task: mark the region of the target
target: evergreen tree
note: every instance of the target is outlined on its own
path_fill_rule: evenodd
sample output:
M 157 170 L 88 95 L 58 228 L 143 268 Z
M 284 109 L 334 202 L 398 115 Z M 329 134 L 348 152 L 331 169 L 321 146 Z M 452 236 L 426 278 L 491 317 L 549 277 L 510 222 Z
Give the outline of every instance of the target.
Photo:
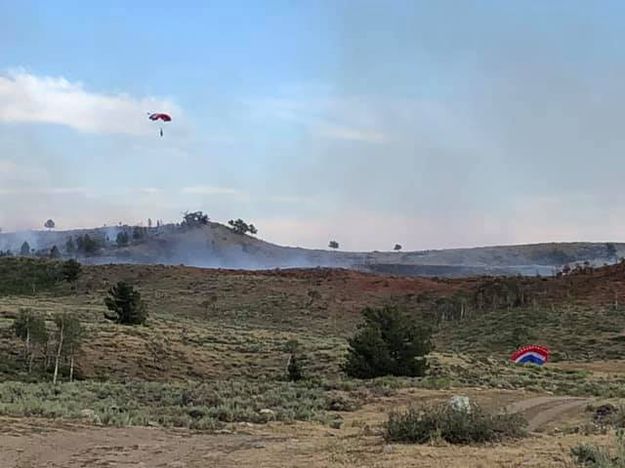
M 106 318 L 120 324 L 134 325 L 137 324 L 144 324 L 147 318 L 148 313 L 146 304 L 141 299 L 141 294 L 130 285 L 124 282 L 119 282 L 108 291 L 109 296 L 105 298 L 105 304 L 109 310 L 115 314 L 104 313 Z
M 51 250 L 50 253 L 50 258 L 57 259 L 61 257 L 61 254 L 57 246 L 55 245 L 54 245 Z
M 374 309 L 368 308 L 363 311 L 364 323 L 360 325 L 358 331 L 349 341 L 348 358 L 343 368 L 349 376 L 359 378 L 372 378 L 386 375 L 405 376 L 423 376 L 427 369 L 427 362 L 425 356 L 432 350 L 431 331 L 424 327 L 418 327 L 409 316 L 393 307 L 385 307 L 380 309 Z
M 31 249 L 29 243 L 26 241 L 24 241 L 20 249 L 20 252 L 21 256 L 29 256 L 31 252 Z
M 77 260 L 71 259 L 63 263 L 61 272 L 64 280 L 70 283 L 74 283 L 78 278 L 81 272 L 82 268 L 81 264 Z
M 125 231 L 121 231 L 117 234 L 116 239 L 116 243 L 118 247 L 120 247 L 127 246 L 129 242 L 129 236 L 127 232 Z
M 70 236 L 67 241 L 66 244 L 66 250 L 67 254 L 71 256 L 72 255 L 76 252 L 76 246 L 74 242 L 74 240 L 72 236 Z
M 296 354 L 290 354 L 289 361 L 287 366 L 288 380 L 295 382 L 302 380 L 303 376 L 301 366 L 299 359 Z

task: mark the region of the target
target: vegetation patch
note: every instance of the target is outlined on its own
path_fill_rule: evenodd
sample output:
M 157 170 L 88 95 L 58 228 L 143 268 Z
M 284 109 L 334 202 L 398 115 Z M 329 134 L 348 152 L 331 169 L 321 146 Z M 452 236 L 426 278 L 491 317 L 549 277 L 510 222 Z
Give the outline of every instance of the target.
M 33 295 L 43 291 L 48 291 L 56 287 L 63 280 L 62 271 L 63 262 L 31 258 L 15 257 L 7 256 L 5 257 L 0 257 L 0 296 L 13 295 Z
M 86 382 L 63 383 L 59 384 L 7 382 L 0 383 L 0 415 L 19 417 L 67 418 L 72 419 L 86 418 L 96 424 L 119 426 L 157 425 L 198 429 L 214 429 L 226 423 L 242 422 L 263 423 L 273 420 L 283 421 L 312 420 L 327 422 L 325 411 L 329 403 L 321 388 L 285 382 L 254 382 L 233 380 L 212 382 L 208 384 L 169 384 L 149 382 L 112 383 Z
M 590 444 L 579 444 L 571 449 L 571 455 L 575 463 L 579 466 L 591 468 L 625 468 L 625 434 L 622 430 L 616 433 L 616 449 L 612 451 L 606 448 Z
M 405 411 L 392 412 L 386 424 L 386 440 L 390 442 L 411 443 L 421 444 L 440 439 L 452 444 L 465 444 L 495 442 L 522 437 L 525 433 L 526 422 L 520 415 L 502 414 L 489 414 L 475 404 L 471 404 L 469 408 L 465 410 L 455 408 L 446 403 L 435 406 L 412 407 Z

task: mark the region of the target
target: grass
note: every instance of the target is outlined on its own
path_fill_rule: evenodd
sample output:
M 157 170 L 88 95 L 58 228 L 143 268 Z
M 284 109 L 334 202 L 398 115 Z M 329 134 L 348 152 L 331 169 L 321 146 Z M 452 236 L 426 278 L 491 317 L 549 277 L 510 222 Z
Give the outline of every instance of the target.
M 285 382 L 253 382 L 235 380 L 196 384 L 167 384 L 151 382 L 108 383 L 92 382 L 65 383 L 55 386 L 45 383 L 0 382 L 0 414 L 7 416 L 79 419 L 89 414 L 93 421 L 106 425 L 120 426 L 135 425 L 155 425 L 181 427 L 196 429 L 214 429 L 226 423 L 242 422 L 265 423 L 271 420 L 285 421 L 306 420 L 327 421 L 326 410 L 330 403 L 320 388 L 303 384 L 293 384 Z
M 576 446 L 571 449 L 571 455 L 575 463 L 579 466 L 591 468 L 625 468 L 625 433 L 621 430 L 616 433 L 616 448 L 613 452 L 606 448 L 588 444 L 581 444 Z
M 625 329 L 625 314 L 610 307 L 563 303 L 557 306 L 537 308 L 503 309 L 491 311 L 477 312 L 468 320 L 443 323 L 436 337 L 437 348 L 476 355 L 496 356 L 506 358 L 519 346 L 518 337 L 519 324 L 530 324 L 527 328 L 527 337 L 521 342 L 547 345 L 553 350 L 552 360 L 579 360 L 620 359 L 625 353 L 625 339 L 620 339 L 620 332 Z
M 550 345 L 557 357 L 609 357 L 625 355 L 625 342 L 613 339 L 614 330 L 625 328 L 625 315 L 606 308 L 569 304 L 547 309 L 516 309 L 478 312 L 463 321 L 443 322 L 434 339 L 438 353 L 431 357 L 431 370 L 425 378 L 384 377 L 366 381 L 347 380 L 339 371 L 346 352 L 346 337 L 352 333 L 360 317 L 361 305 L 379 305 L 408 292 L 393 290 L 393 279 L 354 276 L 348 272 L 313 270 L 297 274 L 270 272 L 225 272 L 187 268 L 127 265 L 87 266 L 74 289 L 49 283 L 53 262 L 11 258 L 0 260 L 0 357 L 0 414 L 79 418 L 83 409 L 92 410 L 102 424 L 153 424 L 211 428 L 230 421 L 326 419 L 326 410 L 350 410 L 372 397 L 391 395 L 403 386 L 445 390 L 452 387 L 474 387 L 544 391 L 562 395 L 597 396 L 604 398 L 625 397 L 625 376 L 560 370 L 549 364 L 543 368 L 512 365 L 507 362 L 517 322 L 538 323 L 533 329 L 536 340 Z M 27 375 L 19 353 L 22 346 L 9 329 L 20 307 L 30 308 L 50 321 L 56 312 L 74 312 L 80 317 L 87 334 L 75 373 L 82 381 L 53 388 L 45 381 L 50 375 Z M 103 299 L 108 288 L 120 279 L 137 286 L 151 311 L 146 326 L 128 327 L 105 321 Z M 293 385 L 285 381 L 288 355 L 284 345 L 291 340 L 298 340 L 305 382 Z M 13 286 L 36 272 L 36 294 Z M 421 280 L 398 279 L 403 287 L 422 288 Z M 21 272 L 14 276 L 10 262 L 17 262 Z M 175 398 L 184 394 L 193 397 L 183 404 Z M 218 298 L 206 306 L 206 299 L 215 293 Z M 62 379 L 66 379 L 66 367 L 61 367 Z M 261 414 L 260 409 L 273 410 Z
M 412 407 L 405 411 L 398 411 L 390 413 L 386 426 L 385 438 L 389 442 L 412 443 L 424 444 L 439 439 L 452 444 L 466 444 L 496 442 L 522 437 L 525 433 L 526 422 L 519 415 L 499 414 L 489 414 L 473 403 L 468 411 L 451 408 L 446 402 L 437 406 Z

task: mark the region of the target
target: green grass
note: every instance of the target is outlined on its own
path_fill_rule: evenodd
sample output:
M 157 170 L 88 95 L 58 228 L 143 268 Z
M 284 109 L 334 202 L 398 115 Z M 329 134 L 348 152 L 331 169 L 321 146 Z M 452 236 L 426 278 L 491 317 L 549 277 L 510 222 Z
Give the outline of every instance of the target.
M 606 307 L 593 307 L 582 305 L 566 304 L 547 308 L 500 309 L 492 311 L 476 312 L 467 320 L 443 323 L 435 337 L 437 349 L 469 354 L 506 358 L 521 344 L 542 344 L 551 348 L 553 361 L 564 360 L 581 360 L 620 359 L 625 355 L 625 339 L 619 339 L 620 332 L 625 329 L 625 313 Z M 524 325 L 522 339 L 518 342 L 520 325 Z
M 581 444 L 576 446 L 571 449 L 571 455 L 575 463 L 579 466 L 591 468 L 625 468 L 625 433 L 619 430 L 616 435 L 616 450 L 611 451 L 604 447 L 600 447 L 589 444 Z
M 78 419 L 84 417 L 84 409 L 93 414 L 92 422 L 116 426 L 139 425 L 153 425 L 209 429 L 220 427 L 225 423 L 242 422 L 265 423 L 271 420 L 285 421 L 304 420 L 326 421 L 326 409 L 330 403 L 320 388 L 308 385 L 283 382 L 253 382 L 235 380 L 196 384 L 166 384 L 149 382 L 110 383 L 88 382 L 65 383 L 55 386 L 45 383 L 0 382 L 0 414 L 7 416 Z

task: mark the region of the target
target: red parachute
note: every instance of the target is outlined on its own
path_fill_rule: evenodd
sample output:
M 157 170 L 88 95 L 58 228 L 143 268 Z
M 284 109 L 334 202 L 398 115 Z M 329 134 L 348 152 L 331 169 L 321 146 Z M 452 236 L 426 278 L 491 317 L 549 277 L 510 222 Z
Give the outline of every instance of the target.
M 148 118 L 152 121 L 158 121 L 160 120 L 164 122 L 170 122 L 172 119 L 170 115 L 165 113 L 148 113 Z M 161 138 L 163 135 L 163 131 L 161 126 L 160 130 L 160 134 Z
M 167 122 L 171 121 L 172 119 L 170 115 L 165 113 L 153 113 L 149 114 L 149 119 L 153 121 L 161 120 Z

